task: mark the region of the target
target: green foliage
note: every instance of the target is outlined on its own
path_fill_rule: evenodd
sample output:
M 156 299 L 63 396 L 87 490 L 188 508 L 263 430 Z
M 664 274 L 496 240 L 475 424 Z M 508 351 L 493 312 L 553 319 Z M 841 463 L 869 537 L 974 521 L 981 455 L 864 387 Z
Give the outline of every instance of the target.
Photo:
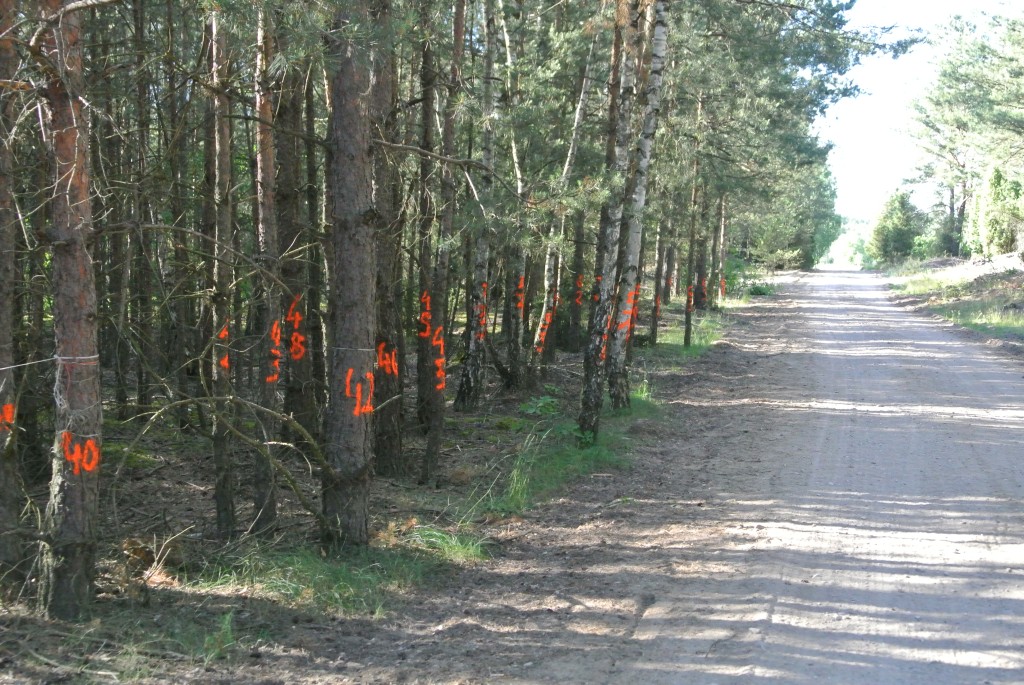
M 976 203 L 976 212 L 974 216 L 974 234 L 980 243 L 982 252 L 987 256 L 1007 253 L 1015 250 L 1020 243 L 1019 237 L 1024 229 L 1024 214 L 1021 207 L 1022 188 L 1020 182 L 1014 179 L 1007 178 L 999 167 L 993 167 L 987 177 L 982 191 Z
M 343 613 L 378 613 L 384 609 L 389 596 L 422 583 L 446 563 L 458 563 L 477 556 L 472 543 L 467 539 L 424 528 L 397 545 L 347 549 L 337 556 L 326 556 L 316 549 L 305 547 L 282 550 L 257 546 L 213 559 L 191 582 L 192 587 L 203 590 L 247 587 L 266 597 L 293 607 Z
M 771 285 L 765 282 L 756 282 L 748 285 L 746 289 L 746 293 L 751 296 L 769 296 L 774 294 L 775 290 Z
M 560 413 L 560 408 L 558 399 L 549 395 L 537 396 L 520 405 L 520 410 L 524 413 L 533 416 L 553 416 Z
M 206 660 L 219 659 L 224 657 L 229 649 L 235 645 L 236 641 L 234 633 L 233 620 L 233 612 L 227 612 L 221 616 L 216 630 L 205 637 L 203 644 L 203 651 Z
M 561 432 L 551 432 L 538 436 L 533 436 L 526 441 L 508 476 L 504 493 L 489 505 L 492 510 L 508 513 L 520 512 L 542 498 L 550 495 L 581 476 L 603 470 L 623 468 L 630 462 L 618 452 L 618 437 L 605 420 L 605 426 L 597 438 L 584 448 L 577 447 L 576 434 L 566 425 Z
M 926 220 L 925 215 L 913 205 L 908 192 L 898 190 L 887 202 L 881 216 L 874 229 L 868 248 L 869 254 L 876 260 L 886 263 L 893 263 L 910 256 L 914 248 L 915 239 L 923 233 Z

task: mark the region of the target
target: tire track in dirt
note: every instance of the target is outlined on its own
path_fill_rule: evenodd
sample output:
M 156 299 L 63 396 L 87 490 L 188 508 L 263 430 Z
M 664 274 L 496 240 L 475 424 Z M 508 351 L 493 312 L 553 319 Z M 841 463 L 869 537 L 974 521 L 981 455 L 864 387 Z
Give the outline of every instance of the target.
M 710 500 L 716 500 L 721 537 L 692 540 L 692 569 L 646 613 L 632 641 L 639 652 L 618 673 L 596 676 L 591 682 L 700 683 L 1019 683 L 1024 662 L 1024 514 L 1024 437 L 1024 394 L 1019 363 L 955 335 L 947 326 L 891 306 L 878 279 L 867 274 L 822 274 L 784 284 L 776 303 L 744 311 L 724 352 L 736 366 L 752 354 L 756 371 L 722 411 L 740 415 L 745 430 L 722 436 L 721 446 L 733 459 L 714 462 Z

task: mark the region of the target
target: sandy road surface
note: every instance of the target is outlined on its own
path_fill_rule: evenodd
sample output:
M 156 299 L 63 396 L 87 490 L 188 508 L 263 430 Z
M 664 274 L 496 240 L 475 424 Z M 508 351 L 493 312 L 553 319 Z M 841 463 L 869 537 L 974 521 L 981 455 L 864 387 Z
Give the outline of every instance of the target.
M 905 684 L 1024 683 L 1024 365 L 964 339 L 939 322 L 891 306 L 878 278 L 860 273 L 825 272 L 798 276 L 784 283 L 779 296 L 784 310 L 770 318 L 751 311 L 727 354 L 748 356 L 749 375 L 737 375 L 727 397 L 713 398 L 729 418 L 725 427 L 707 443 L 716 448 L 718 467 L 709 467 L 708 497 L 716 513 L 700 525 L 719 528 L 719 535 L 693 536 L 675 548 L 665 540 L 673 582 L 660 584 L 631 635 L 632 655 L 606 673 L 592 673 L 592 682 L 639 683 L 840 683 Z

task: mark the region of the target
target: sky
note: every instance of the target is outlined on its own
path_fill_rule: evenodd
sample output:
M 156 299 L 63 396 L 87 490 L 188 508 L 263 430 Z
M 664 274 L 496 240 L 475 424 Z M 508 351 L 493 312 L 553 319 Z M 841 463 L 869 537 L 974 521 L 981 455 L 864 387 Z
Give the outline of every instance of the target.
M 830 155 L 830 166 L 837 185 L 837 211 L 853 223 L 862 222 L 874 223 L 888 198 L 908 179 L 912 178 L 922 158 L 911 133 L 914 127 L 912 106 L 915 100 L 924 96 L 937 75 L 937 64 L 942 55 L 942 48 L 920 43 L 909 53 L 897 59 L 885 56 L 867 58 L 849 73 L 864 94 L 833 105 L 817 127 L 820 139 L 832 141 L 834 148 Z M 926 37 L 944 28 L 956 14 L 972 19 L 984 13 L 1024 17 L 1024 3 L 1018 0 L 859 0 L 847 14 L 851 28 L 893 27 L 892 37 L 902 38 L 919 29 Z M 928 191 L 920 191 L 913 198 L 926 210 L 933 200 Z

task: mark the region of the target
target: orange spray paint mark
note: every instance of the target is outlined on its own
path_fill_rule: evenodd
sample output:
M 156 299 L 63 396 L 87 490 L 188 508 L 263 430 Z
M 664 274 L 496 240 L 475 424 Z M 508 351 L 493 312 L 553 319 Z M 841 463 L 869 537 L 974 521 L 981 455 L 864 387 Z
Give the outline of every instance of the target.
M 100 463 L 100 451 L 94 439 L 90 438 L 86 440 L 84 444 L 77 442 L 73 442 L 73 435 L 65 430 L 62 434 L 62 446 L 65 459 L 73 464 L 73 475 L 80 475 L 83 470 L 88 473 L 94 472 Z
M 301 294 L 295 296 L 285 317 L 285 321 L 292 324 L 292 331 L 289 341 L 289 355 L 293 361 L 301 360 L 306 355 L 307 349 L 305 344 L 307 339 L 299 330 L 299 327 L 304 318 L 297 307 L 301 299 Z
M 230 334 L 229 327 L 229 322 L 227 321 L 217 335 L 217 338 L 226 344 Z M 229 354 L 225 353 L 218 361 L 218 365 L 222 368 L 226 370 L 230 368 Z
M 444 332 L 440 326 L 435 329 L 431 344 L 438 349 L 438 355 L 434 362 L 436 368 L 435 377 L 439 380 L 434 389 L 441 391 L 445 389 L 446 385 L 445 356 L 445 347 Z
M 621 311 L 620 316 L 623 319 L 617 323 L 617 330 L 629 329 L 632 323 L 633 314 L 636 308 L 636 300 L 638 293 L 636 289 L 632 289 L 627 293 L 625 306 Z
M 273 383 L 279 381 L 280 371 L 280 361 L 282 354 L 280 349 L 281 345 L 281 325 L 279 320 L 274 320 L 269 336 L 273 344 L 270 350 L 270 355 L 271 359 L 270 364 L 272 371 L 265 379 L 267 383 Z
M 3 404 L 3 406 L 0 410 L 0 431 L 9 431 L 14 427 L 16 412 L 14 403 Z
M 535 351 L 539 354 L 543 352 L 545 345 L 547 334 L 554 317 L 556 302 L 552 306 L 544 315 L 538 335 L 538 343 L 535 347 Z
M 424 290 L 420 297 L 420 301 L 423 305 L 420 312 L 419 323 L 424 327 L 418 332 L 418 336 L 422 338 L 430 338 L 432 330 L 431 298 L 428 291 Z
M 477 329 L 475 336 L 478 341 L 482 341 L 486 338 L 487 320 L 487 291 L 488 285 L 486 281 L 481 283 L 481 301 L 475 304 Z
M 289 353 L 291 358 L 296 361 L 300 360 L 306 355 L 306 337 L 298 331 L 294 331 L 291 336 L 290 341 Z
M 377 347 L 377 366 L 387 375 L 399 376 L 399 371 L 397 357 L 397 348 L 392 348 L 390 352 L 386 351 L 387 343 L 382 341 Z
M 364 393 L 364 384 L 362 381 L 355 383 L 353 390 L 352 378 L 354 374 L 354 369 L 349 368 L 346 373 L 345 396 L 348 398 L 354 398 L 353 416 L 360 416 L 373 412 L 372 400 L 375 388 L 374 372 L 369 372 L 363 375 L 367 385 Z
M 301 293 L 300 295 L 296 295 L 292 302 L 286 315 L 285 320 L 293 325 L 293 329 L 298 329 L 299 326 L 304 317 L 301 314 L 296 308 L 301 298 Z

